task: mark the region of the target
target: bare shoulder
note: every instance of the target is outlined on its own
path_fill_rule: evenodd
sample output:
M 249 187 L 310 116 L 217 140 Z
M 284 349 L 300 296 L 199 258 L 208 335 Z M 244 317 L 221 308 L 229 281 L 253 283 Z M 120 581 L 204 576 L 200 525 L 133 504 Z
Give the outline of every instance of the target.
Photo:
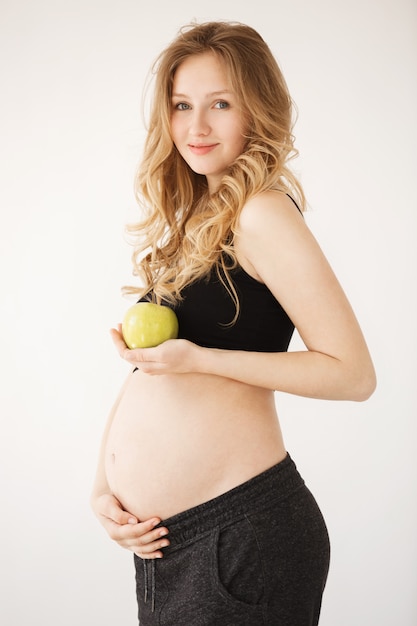
M 292 222 L 295 224 L 304 222 L 302 215 L 295 203 L 288 195 L 282 192 L 270 190 L 251 198 L 242 209 L 239 221 L 239 231 L 244 235 L 260 229 L 268 228 L 268 225 L 284 225 Z
M 306 239 L 311 239 L 311 234 L 301 213 L 291 198 L 284 193 L 275 191 L 267 191 L 249 200 L 243 208 L 239 219 L 235 243 L 236 254 L 241 265 L 256 278 L 265 281 L 264 270 L 264 265 L 269 267 L 282 261 L 292 262 L 297 251 L 306 247 Z

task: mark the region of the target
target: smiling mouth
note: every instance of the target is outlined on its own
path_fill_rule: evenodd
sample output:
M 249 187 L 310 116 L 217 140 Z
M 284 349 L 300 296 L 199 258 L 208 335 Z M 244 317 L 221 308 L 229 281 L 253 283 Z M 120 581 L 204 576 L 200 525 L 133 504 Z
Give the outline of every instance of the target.
M 190 150 L 193 154 L 201 155 L 206 154 L 216 148 L 218 144 L 216 143 L 214 144 L 189 144 L 188 146 Z

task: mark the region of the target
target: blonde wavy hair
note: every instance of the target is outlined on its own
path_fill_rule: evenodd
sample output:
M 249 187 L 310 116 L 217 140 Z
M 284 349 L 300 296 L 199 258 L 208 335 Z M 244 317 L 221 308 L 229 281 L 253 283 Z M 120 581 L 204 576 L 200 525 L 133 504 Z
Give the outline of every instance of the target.
M 153 101 L 143 155 L 135 177 L 135 196 L 144 214 L 140 222 L 126 226 L 126 230 L 133 240 L 133 274 L 141 278 L 143 287 L 123 287 L 124 294 L 152 295 L 153 301 L 174 304 L 180 300 L 182 290 L 193 281 L 208 276 L 215 269 L 234 300 L 238 311 L 239 305 L 230 272 L 237 264 L 233 244 L 240 212 L 248 199 L 266 190 L 280 190 L 294 197 L 302 211 L 306 207 L 302 186 L 288 167 L 288 161 L 298 154 L 293 141 L 294 106 L 282 73 L 267 44 L 253 28 L 237 22 L 208 22 L 184 26 L 176 38 L 157 58 L 151 70 L 154 81 Z M 173 142 L 170 129 L 172 84 L 176 70 L 186 58 L 206 52 L 214 52 L 224 65 L 233 91 L 247 121 L 248 132 L 244 152 L 231 164 L 215 193 L 209 193 L 206 178 L 192 171 L 180 155 Z

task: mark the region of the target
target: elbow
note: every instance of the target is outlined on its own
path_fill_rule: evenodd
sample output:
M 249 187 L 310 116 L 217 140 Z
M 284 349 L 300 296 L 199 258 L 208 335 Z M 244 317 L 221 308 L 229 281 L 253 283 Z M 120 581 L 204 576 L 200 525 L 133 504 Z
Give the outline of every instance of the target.
M 376 374 L 372 364 L 367 369 L 360 372 L 356 372 L 355 380 L 351 387 L 352 395 L 351 400 L 358 402 L 363 402 L 369 399 L 375 391 L 377 384 Z

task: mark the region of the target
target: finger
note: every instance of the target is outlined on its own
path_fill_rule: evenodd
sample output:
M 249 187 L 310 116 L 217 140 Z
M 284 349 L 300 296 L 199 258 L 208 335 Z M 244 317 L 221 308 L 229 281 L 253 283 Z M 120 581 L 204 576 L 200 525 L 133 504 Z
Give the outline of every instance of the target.
M 134 553 L 142 559 L 162 559 L 164 555 L 163 552 L 159 551 L 155 552 L 151 552 L 150 554 L 147 554 L 143 552 L 138 552 L 134 550 L 133 551 Z
M 137 349 L 130 349 L 126 344 L 120 331 L 113 328 L 110 331 L 111 338 L 120 356 L 127 361 L 134 365 L 142 362 L 143 350 Z
M 146 533 L 147 534 L 142 534 L 138 537 L 139 541 L 138 540 L 139 545 L 151 545 L 151 544 L 163 541 L 164 542 L 169 532 L 167 528 L 158 527 L 157 529 L 151 531 Z
M 123 340 L 122 324 L 117 324 L 117 328 L 111 328 L 110 331 L 111 335 L 116 339 L 118 338 L 122 340 Z
M 116 526 L 108 529 L 110 537 L 122 547 L 132 551 L 142 558 L 158 558 L 162 557 L 162 550 L 167 547 L 170 543 L 166 537 L 158 538 L 158 540 L 150 541 L 149 535 L 138 537 L 127 535 L 122 531 L 126 528 L 114 525 Z
M 148 559 L 161 558 L 164 556 L 163 549 L 167 547 L 170 543 L 168 539 L 163 540 L 144 546 L 138 546 L 131 548 L 137 556 L 143 559 Z
M 137 518 L 128 512 L 121 509 L 114 505 L 111 510 L 110 515 L 107 517 L 119 525 L 127 525 L 125 524 L 133 525 L 137 525 L 139 521 Z
M 112 538 L 125 547 L 131 549 L 139 555 L 145 554 L 148 555 L 159 549 L 166 547 L 170 543 L 166 536 L 168 535 L 168 529 L 164 528 L 159 528 L 149 532 L 144 532 L 144 528 L 145 524 L 139 524 L 135 526 L 126 526 L 110 529 L 113 535 Z
M 116 527 L 111 527 L 112 538 L 130 547 L 141 547 L 153 543 L 168 534 L 168 530 L 160 528 L 153 531 L 153 529 L 160 521 L 160 520 L 156 518 L 142 522 L 133 525 L 129 523 L 122 525 L 116 524 Z
M 101 512 L 102 515 L 117 524 L 123 525 L 124 524 L 138 524 L 138 520 L 135 516 L 124 510 L 117 499 L 113 497 L 104 499 L 104 506 Z M 155 523 L 159 523 L 159 519 L 158 521 Z
M 110 335 L 113 342 L 119 352 L 124 350 L 128 350 L 127 346 L 123 338 L 122 334 L 121 329 L 110 328 Z
M 162 549 L 167 547 L 170 543 L 167 537 L 151 543 L 145 544 L 135 544 L 137 545 L 132 544 L 130 548 L 140 555 L 145 557 L 145 556 L 149 558 L 151 555 L 155 555 L 156 552 L 160 552 Z
M 148 522 L 139 523 L 135 525 L 127 525 L 121 526 L 119 534 L 120 538 L 126 540 L 126 542 L 130 542 L 130 545 L 135 545 L 139 547 L 149 545 L 164 539 L 168 534 L 168 529 L 164 528 L 158 528 L 154 530 L 151 530 L 155 524 L 155 522 L 146 521 Z

